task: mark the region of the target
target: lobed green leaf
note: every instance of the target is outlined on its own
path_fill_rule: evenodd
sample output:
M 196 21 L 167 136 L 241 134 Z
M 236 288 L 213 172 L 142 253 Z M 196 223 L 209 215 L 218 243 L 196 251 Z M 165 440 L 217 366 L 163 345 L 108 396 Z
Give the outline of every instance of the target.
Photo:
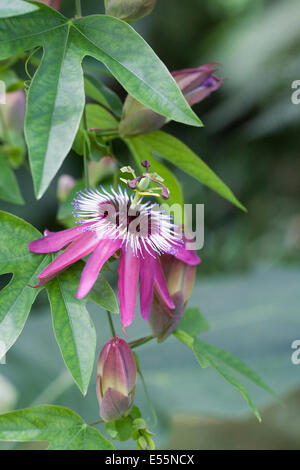
M 0 274 L 13 273 L 12 279 L 0 292 L 0 339 L 5 345 L 5 352 L 7 352 L 17 339 L 21 332 L 24 326 L 34 301 L 41 289 L 35 289 L 29 286 L 35 284 L 37 275 L 50 261 L 50 257 L 42 255 L 35 255 L 28 250 L 28 244 L 34 239 L 42 235 L 36 229 L 26 222 L 19 218 L 10 214 L 0 211 Z
M 54 332 L 64 360 L 75 381 L 83 394 L 86 394 L 92 373 L 96 348 L 96 331 L 85 305 L 86 299 L 79 300 L 75 297 L 78 286 L 78 280 L 80 276 L 80 267 L 76 264 L 45 285 L 48 293 L 51 308 Z
M 5 7 L 8 3 L 3 0 L 0 3 L 0 60 L 5 59 L 24 50 L 28 50 L 41 46 L 43 50 L 42 60 L 32 80 L 28 94 L 25 127 L 25 135 L 29 151 L 29 156 L 36 195 L 39 199 L 43 195 L 71 148 L 79 126 L 85 103 L 83 73 L 81 64 L 84 57 L 89 55 L 104 63 L 126 90 L 145 105 L 172 119 L 189 124 L 198 126 L 202 124 L 187 103 L 174 80 L 164 65 L 147 44 L 129 25 L 113 17 L 102 15 L 95 15 L 72 21 L 45 5 L 39 4 L 39 10 L 20 16 L 6 17 Z M 19 3 L 25 8 L 33 6 L 21 1 Z
M 42 405 L 34 407 L 15 411 L 0 415 L 0 440 L 7 441 L 17 441 L 21 442 L 32 441 L 46 441 L 50 443 L 49 450 L 114 450 L 113 445 L 97 430 L 89 426 L 83 421 L 81 417 L 71 410 L 63 407 L 51 405 Z

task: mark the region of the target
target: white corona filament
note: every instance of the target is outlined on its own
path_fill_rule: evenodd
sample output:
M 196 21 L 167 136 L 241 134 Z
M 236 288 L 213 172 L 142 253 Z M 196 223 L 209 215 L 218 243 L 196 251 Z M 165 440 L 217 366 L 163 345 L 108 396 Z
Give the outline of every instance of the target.
M 76 222 L 81 224 L 90 222 L 92 224 L 84 229 L 96 232 L 99 239 L 118 239 L 122 240 L 122 245 L 130 246 L 136 256 L 143 255 L 144 249 L 151 255 L 166 253 L 174 253 L 182 242 L 181 235 L 174 224 L 170 215 L 160 209 L 158 204 L 151 204 L 150 201 L 142 204 L 142 197 L 133 209 L 131 206 L 133 201 L 134 195 L 128 196 L 126 189 L 122 190 L 119 185 L 117 192 L 111 186 L 111 193 L 106 190 L 101 186 L 101 191 L 97 188 L 86 189 L 77 193 L 77 196 L 73 203 L 74 207 L 73 214 L 76 219 Z

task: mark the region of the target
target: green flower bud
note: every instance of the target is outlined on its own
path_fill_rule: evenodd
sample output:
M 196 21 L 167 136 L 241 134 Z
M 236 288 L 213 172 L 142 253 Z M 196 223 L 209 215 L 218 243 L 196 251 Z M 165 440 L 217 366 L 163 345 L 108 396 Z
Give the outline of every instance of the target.
M 111 15 L 129 23 L 134 22 L 151 13 L 155 5 L 156 0 L 105 0 L 105 10 L 107 15 Z

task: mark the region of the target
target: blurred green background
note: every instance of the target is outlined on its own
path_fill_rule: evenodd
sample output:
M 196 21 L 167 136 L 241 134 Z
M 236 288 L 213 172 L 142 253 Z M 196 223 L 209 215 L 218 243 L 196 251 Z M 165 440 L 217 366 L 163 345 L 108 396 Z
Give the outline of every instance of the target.
M 189 305 L 198 306 L 211 324 L 211 331 L 203 335 L 207 341 L 234 353 L 258 372 L 285 401 L 284 407 L 274 402 L 264 393 L 251 386 L 247 386 L 262 411 L 263 423 L 259 424 L 248 412 L 247 406 L 239 396 L 211 370 L 200 368 L 189 351 L 174 338 L 159 346 L 150 343 L 140 349 L 140 360 L 160 421 L 154 430 L 158 446 L 164 448 L 234 449 L 245 448 L 300 449 L 300 367 L 291 363 L 291 343 L 300 337 L 299 318 L 300 282 L 300 164 L 298 144 L 300 117 L 300 106 L 291 103 L 292 82 L 300 78 L 299 54 L 300 46 L 300 2 L 294 0 L 158 0 L 154 12 L 134 26 L 171 70 L 196 66 L 208 62 L 218 62 L 223 65 L 219 73 L 225 80 L 223 86 L 206 100 L 194 108 L 206 126 L 201 130 L 170 122 L 165 130 L 179 137 L 204 159 L 231 188 L 248 210 L 246 215 L 192 179 L 175 170 L 183 185 L 186 202 L 205 203 L 205 243 L 200 255 L 203 261 L 198 271 L 197 281 Z M 46 297 L 42 293 L 36 302 L 23 334 L 7 356 L 7 364 L 0 367 L 0 410 L 28 406 L 33 403 L 57 403 L 76 409 L 88 422 L 97 419 L 98 411 L 93 378 L 87 398 L 82 398 L 65 369 L 54 339 Z M 18 215 L 40 228 L 59 229 L 56 221 L 55 181 L 50 192 L 39 201 L 34 200 L 31 178 L 25 170 L 18 170 L 18 177 L 26 205 L 21 207 L 0 201 L 0 208 Z M 91 308 L 98 332 L 99 350 L 108 336 L 104 313 Z M 67 159 L 60 173 L 70 173 L 77 177 L 81 174 L 80 158 L 72 153 Z M 83 13 L 103 13 L 103 1 L 83 0 Z M 147 324 L 138 319 L 128 330 L 131 339 L 147 333 Z M 124 92 L 117 83 L 99 73 L 99 66 L 89 61 L 96 74 L 124 97 Z M 152 416 L 139 384 L 136 400 L 146 416 Z M 71 17 L 74 12 L 73 1 L 64 0 L 62 11 Z

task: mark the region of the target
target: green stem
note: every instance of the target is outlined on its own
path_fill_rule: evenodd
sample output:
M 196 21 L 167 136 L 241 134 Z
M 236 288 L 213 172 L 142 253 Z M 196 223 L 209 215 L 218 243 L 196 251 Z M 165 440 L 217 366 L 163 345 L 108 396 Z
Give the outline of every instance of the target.
M 93 422 L 88 425 L 90 426 L 94 426 L 99 424 L 104 423 L 104 420 L 100 420 Z
M 143 375 L 140 369 L 139 368 L 138 373 L 139 375 L 141 380 L 144 391 L 147 401 L 152 413 L 154 421 L 152 426 L 155 427 L 157 424 L 157 414 L 154 406 L 150 397 L 150 395 L 147 388 L 146 383 L 144 379 Z
M 132 202 L 130 208 L 133 209 L 134 209 L 138 202 L 141 196 L 140 195 L 139 191 L 137 190 L 136 190 L 133 201 Z
M 129 342 L 129 346 L 133 349 L 142 345 L 150 341 L 155 338 L 151 335 L 149 335 L 149 336 L 141 338 L 137 340 L 135 340 L 131 342 Z
M 9 144 L 10 142 L 10 140 L 8 130 L 4 117 L 2 113 L 2 111 L 0 108 L 0 125 L 2 129 L 2 136 L 4 141 Z
M 81 0 L 75 0 L 76 12 L 76 17 L 82 17 L 82 11 L 81 4 Z
M 87 138 L 88 140 L 87 128 L 87 124 L 86 109 L 85 107 L 83 114 L 83 118 L 84 128 L 86 132 L 84 134 L 83 159 L 84 171 L 84 175 L 86 189 L 90 187 L 89 181 L 88 162 L 88 143 Z
M 118 129 L 117 128 L 107 129 L 102 130 L 97 128 L 92 128 L 91 131 L 95 131 L 96 135 L 99 136 L 103 136 L 114 137 L 119 135 Z
M 84 151 L 83 158 L 84 170 L 84 174 L 85 184 L 86 188 L 89 188 L 89 176 L 88 167 L 87 150 L 87 144 L 85 140 L 84 143 Z
M 116 333 L 113 323 L 111 313 L 107 310 L 107 315 L 110 328 L 112 336 L 113 337 L 117 336 L 116 335 Z

